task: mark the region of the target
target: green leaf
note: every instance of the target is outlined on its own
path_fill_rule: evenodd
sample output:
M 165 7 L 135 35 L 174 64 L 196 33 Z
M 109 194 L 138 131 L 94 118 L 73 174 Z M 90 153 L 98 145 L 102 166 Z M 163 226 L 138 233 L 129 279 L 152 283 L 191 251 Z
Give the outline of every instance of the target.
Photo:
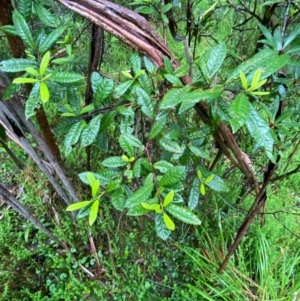
M 300 28 L 299 23 L 289 34 L 284 40 L 284 41 L 283 49 L 285 49 L 291 42 L 295 40 L 295 39 L 300 33 Z
M 162 160 L 163 161 L 159 161 L 154 164 L 154 168 L 159 170 L 161 173 L 165 173 L 171 168 L 173 168 L 173 164 L 170 163 L 166 161 Z
M 51 77 L 50 80 L 61 83 L 71 83 L 84 79 L 84 77 L 77 73 L 63 72 L 54 72 Z
M 155 69 L 155 67 L 153 63 L 146 57 L 144 55 L 143 59 L 146 70 L 151 74 L 154 73 Z
M 179 220 L 180 220 L 185 223 L 195 225 L 200 225 L 201 223 L 201 222 L 197 216 L 191 211 L 189 209 L 173 204 L 171 204 L 165 208 L 169 213 Z
M 117 86 L 114 93 L 114 98 L 120 98 L 123 94 L 127 93 L 126 92 L 131 86 L 134 82 L 134 80 L 131 80 L 127 81 Z
M 151 98 L 145 90 L 139 87 L 137 87 L 136 90 L 137 98 L 137 102 L 142 112 L 148 117 L 152 119 L 153 117 L 154 119 L 154 110 Z
M 184 86 L 183 85 L 179 78 L 176 76 L 172 74 L 165 74 L 163 75 L 166 80 L 175 86 L 182 87 L 180 86 Z
M 246 125 L 251 135 L 255 140 L 258 145 L 265 148 L 265 150 L 271 153 L 272 153 L 273 149 L 273 143 L 274 143 L 270 130 L 268 123 L 265 121 L 255 109 L 251 104 L 250 106 L 250 111 L 249 116 L 246 122 Z
M 31 15 L 32 9 L 32 0 L 18 0 L 17 5 L 17 7 L 22 16 L 28 21 Z
M 30 30 L 25 20 L 21 14 L 16 10 L 14 10 L 12 18 L 13 18 L 13 20 L 14 26 L 18 34 L 24 43 L 30 48 L 35 49 L 35 45 L 36 46 Z
M 179 154 L 182 153 L 181 149 L 178 143 L 173 141 L 167 137 L 165 137 L 159 140 L 159 144 L 166 150 L 170 152 Z
M 156 232 L 159 237 L 164 240 L 168 240 L 167 239 L 170 235 L 171 234 L 171 230 L 167 228 L 167 227 L 164 221 L 163 216 L 162 214 L 156 214 L 155 217 L 155 226 Z
M 126 201 L 126 208 L 131 208 L 142 203 L 143 202 L 149 197 L 154 187 L 154 184 L 149 184 L 151 185 L 143 186 L 131 194 Z
M 290 60 L 289 55 L 286 54 L 282 55 L 278 55 L 278 51 L 269 49 L 263 49 L 256 54 L 252 57 L 238 66 L 232 73 L 226 81 L 227 84 L 232 82 L 233 79 L 238 78 L 242 70 L 246 74 L 252 71 L 253 72 L 259 68 L 263 69 L 262 70 L 262 75 L 261 79 L 264 79 L 280 69 L 287 64 Z
M 173 66 L 170 60 L 166 55 L 164 58 L 164 66 L 166 70 L 169 74 L 173 74 Z
M 185 167 L 183 166 L 176 166 L 171 169 L 168 170 L 162 177 L 159 181 L 159 186 L 169 186 L 177 183 L 184 180 L 186 173 Z
M 94 104 L 90 104 L 86 106 L 81 109 L 80 110 L 79 115 L 82 115 L 86 113 L 94 110 Z
M 143 88 L 149 95 L 151 94 L 153 89 L 152 86 L 152 82 L 150 80 L 148 75 L 144 72 L 138 77 L 138 81 L 140 84 L 141 88 Z
M 47 26 L 52 27 L 56 27 L 56 19 L 54 15 L 47 9 L 41 5 L 37 2 L 34 2 L 35 12 L 36 10 L 37 15 L 42 23 L 46 25 Z
M 81 109 L 81 100 L 79 91 L 76 88 L 72 87 L 68 87 L 67 90 L 67 95 L 68 103 L 69 103 L 71 107 L 73 112 L 78 116 Z
M 155 8 L 151 6 L 140 6 L 134 10 L 137 12 L 143 14 L 151 14 L 156 12 Z
M 187 91 L 187 89 L 186 88 L 182 88 L 180 89 L 172 89 L 167 92 L 164 96 L 162 101 L 160 104 L 159 108 L 162 109 L 167 109 L 175 107 L 177 105 L 186 99 Z
M 14 26 L 12 25 L 4 25 L 6 26 L 1 26 L 0 29 L 3 33 L 14 36 L 18 36 L 18 34 Z
M 39 51 L 42 53 L 44 53 L 51 49 L 54 44 L 56 43 L 59 38 L 63 33 L 66 29 L 66 26 L 61 26 L 52 31 L 51 32 L 43 41 L 39 46 Z
M 195 178 L 193 181 L 190 191 L 189 197 L 188 206 L 190 210 L 194 210 L 197 206 L 199 201 L 200 193 L 200 182 L 198 178 Z
M 130 59 L 130 63 L 132 71 L 133 69 L 134 74 L 135 74 L 141 70 L 141 60 L 140 55 L 136 52 L 135 52 L 131 55 Z
M 64 144 L 65 148 L 65 152 L 67 156 L 72 150 L 72 145 L 76 144 L 78 141 L 80 137 L 81 133 L 85 126 L 85 121 L 81 120 L 81 121 L 74 124 L 70 129 L 68 133 L 65 138 Z
M 29 67 L 35 68 L 38 66 L 36 62 L 32 60 L 26 59 L 8 59 L 10 60 L 5 60 L 0 62 L 0 70 L 4 72 L 19 72 L 24 71 Z
M 94 201 L 91 207 L 89 215 L 89 225 L 92 226 L 95 222 L 97 218 L 99 209 L 100 200 L 98 199 Z
M 108 193 L 113 191 L 120 187 L 120 185 L 122 181 L 121 177 L 120 179 L 116 179 L 109 182 L 109 183 L 106 187 L 105 192 Z
M 200 67 L 206 78 L 210 79 L 215 75 L 222 65 L 226 57 L 226 45 L 223 43 L 221 43 L 208 50 L 204 55 L 200 62 Z
M 25 115 L 26 119 L 28 119 L 36 114 L 36 108 L 37 110 L 40 106 L 39 92 L 40 88 L 40 82 L 37 82 L 33 87 L 30 93 L 30 95 L 25 104 Z
M 100 127 L 101 119 L 101 115 L 98 115 L 93 118 L 85 128 L 82 133 L 81 138 L 81 147 L 86 147 L 90 145 L 95 141 L 99 131 Z
M 171 231 L 175 230 L 175 225 L 171 218 L 165 213 L 163 213 L 163 216 L 164 222 L 168 229 L 173 230 Z
M 198 147 L 196 147 L 192 145 L 188 145 L 188 147 L 193 154 L 199 157 L 204 158 L 204 159 L 209 161 L 211 160 L 210 156 Z
M 130 157 L 134 157 L 134 147 L 136 147 L 140 149 L 143 149 L 143 144 L 134 136 L 128 133 L 124 133 L 126 134 L 122 134 L 119 138 L 119 142 L 121 147 L 129 156 Z
M 40 76 L 43 76 L 45 73 L 49 64 L 50 60 L 50 51 L 46 52 L 41 61 L 40 66 Z
M 154 125 L 153 123 L 149 136 L 150 141 L 151 140 L 155 138 L 159 133 L 161 133 L 164 128 L 166 124 L 166 118 L 162 118 L 160 119 L 155 121 Z
M 112 94 L 114 90 L 115 86 L 113 80 L 109 79 L 103 79 L 98 86 L 98 87 L 94 96 L 94 100 L 93 100 L 95 107 L 95 109 L 97 109 L 101 107 L 104 100 L 107 100 Z
M 87 206 L 88 205 L 92 202 L 89 201 L 81 201 L 83 202 L 79 202 L 69 205 L 66 209 L 66 211 L 75 211 Z
M 226 186 L 224 182 L 219 176 L 215 175 L 214 174 L 214 178 L 209 182 L 205 184 L 212 189 L 212 190 L 220 192 L 224 192 L 229 191 L 228 187 Z
M 127 163 L 123 161 L 121 157 L 119 156 L 115 156 L 107 158 L 103 161 L 102 160 L 102 165 L 109 168 L 115 168 L 125 166 Z
M 230 120 L 230 123 L 232 127 L 233 133 L 237 132 L 237 130 L 243 126 L 248 118 L 250 111 L 250 104 L 246 95 L 242 93 L 241 93 L 236 96 L 229 109 L 229 112 L 232 117 Z
M 199 180 L 201 181 L 203 177 L 202 172 L 199 170 L 197 170 L 197 175 Z
M 48 88 L 47 84 L 43 81 L 41 82 L 40 83 L 40 98 L 43 103 L 47 102 L 49 100 L 50 96 L 49 88 Z
M 221 86 L 215 86 L 214 88 L 207 90 L 198 89 L 188 93 L 184 96 L 185 98 L 181 105 L 179 109 L 179 114 L 181 114 L 186 111 L 194 107 L 195 104 L 201 101 L 210 102 L 214 100 L 219 98 L 223 91 L 223 87 Z
M 125 202 L 126 202 L 124 194 L 122 189 L 120 188 L 115 190 L 114 190 L 111 195 L 111 200 L 112 204 L 117 210 L 122 211 L 124 210 L 125 206 Z
M 175 194 L 173 190 L 171 190 L 167 195 L 164 200 L 163 203 L 163 207 L 166 207 L 173 201 L 174 197 Z
M 104 131 L 113 123 L 115 115 L 116 115 L 116 111 L 115 110 L 110 112 L 109 112 L 103 115 L 101 121 L 100 132 L 103 132 Z
M 258 25 L 260 28 L 265 37 L 270 44 L 271 45 L 272 45 L 274 49 L 275 47 L 272 34 L 267 28 L 259 23 L 258 24 Z
M 103 79 L 99 73 L 97 72 L 93 72 L 91 77 L 92 89 L 95 94 L 96 92 L 98 87 Z

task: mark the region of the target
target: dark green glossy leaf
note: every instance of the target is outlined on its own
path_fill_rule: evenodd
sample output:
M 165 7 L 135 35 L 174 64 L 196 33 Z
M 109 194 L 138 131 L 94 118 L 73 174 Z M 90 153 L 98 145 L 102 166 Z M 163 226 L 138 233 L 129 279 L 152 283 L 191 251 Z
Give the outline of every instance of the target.
M 39 2 L 34 2 L 34 6 L 37 14 L 41 22 L 47 26 L 52 27 L 56 27 L 57 24 L 55 16 L 47 9 L 43 6 L 38 3 Z
M 167 239 L 170 235 L 171 234 L 171 230 L 167 228 L 167 227 L 164 221 L 163 216 L 162 214 L 156 214 L 155 217 L 155 226 L 156 232 L 159 237 L 164 240 L 168 240 Z
M 122 160 L 122 157 L 118 156 L 115 156 L 107 158 L 103 161 L 102 160 L 102 165 L 109 168 L 115 168 L 125 166 L 127 163 Z
M 139 87 L 137 87 L 136 90 L 137 98 L 137 102 L 141 110 L 145 115 L 151 119 L 154 118 L 154 110 L 152 101 L 150 97 L 146 91 Z
M 101 115 L 97 115 L 99 116 L 95 116 L 84 129 L 81 136 L 81 147 L 86 147 L 90 145 L 95 141 L 99 131 L 100 127 L 101 119 Z
M 177 183 L 184 180 L 186 174 L 186 170 L 184 166 L 175 166 L 167 171 L 162 177 L 159 181 L 159 186 L 169 186 Z
M 127 208 L 131 208 L 142 203 L 143 202 L 149 197 L 154 187 L 154 184 L 150 184 L 150 185 L 143 186 L 131 194 L 126 201 L 126 206 Z
M 197 206 L 199 201 L 200 195 L 200 181 L 196 177 L 193 181 L 192 186 L 190 190 L 188 205 L 188 206 L 190 210 L 194 210 Z
M 200 219 L 191 211 L 189 209 L 173 204 L 171 204 L 165 208 L 166 210 L 176 218 L 180 220 L 185 223 L 195 225 L 200 225 L 201 223 Z

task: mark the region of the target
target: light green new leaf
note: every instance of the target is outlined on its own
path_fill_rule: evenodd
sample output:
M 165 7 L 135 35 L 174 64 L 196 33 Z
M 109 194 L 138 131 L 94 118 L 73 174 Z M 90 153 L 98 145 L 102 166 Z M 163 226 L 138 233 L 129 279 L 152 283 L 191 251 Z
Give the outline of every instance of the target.
M 98 179 L 96 180 L 95 180 L 91 188 L 92 193 L 92 197 L 95 197 L 99 191 L 100 185 L 100 180 Z
M 195 178 L 193 181 L 190 192 L 189 197 L 188 206 L 190 210 L 194 210 L 197 206 L 199 201 L 200 193 L 200 182 L 198 178 Z
M 46 52 L 41 61 L 40 66 L 40 76 L 43 76 L 45 73 L 48 67 L 50 60 L 50 51 Z
M 195 225 L 200 225 L 201 223 L 201 222 L 197 216 L 191 211 L 189 209 L 173 204 L 171 204 L 165 208 L 168 212 L 176 218 L 180 220 L 185 223 Z
M 98 115 L 93 118 L 85 128 L 82 133 L 81 138 L 81 147 L 86 147 L 90 145 L 95 141 L 99 131 L 100 127 L 101 119 L 101 115 Z
M 29 67 L 35 68 L 38 66 L 36 62 L 32 60 L 26 59 L 8 59 L 10 60 L 5 60 L 0 62 L 0 70 L 4 72 L 19 72 L 24 71 Z
M 88 205 L 92 202 L 90 201 L 81 201 L 83 202 L 79 202 L 69 205 L 66 209 L 66 211 L 75 211 L 87 206 Z
M 167 227 L 164 221 L 163 216 L 162 214 L 156 214 L 155 217 L 155 229 L 157 234 L 161 239 L 166 240 L 170 236 L 171 232 L 171 230 L 167 228 Z
M 14 84 L 22 84 L 31 83 L 35 83 L 39 80 L 32 78 L 15 78 L 13 81 Z
M 213 174 L 209 175 L 205 180 L 204 183 L 207 184 L 209 183 L 214 179 L 215 175 Z
M 205 186 L 202 182 L 200 185 L 200 193 L 204 196 L 206 193 Z
M 151 204 L 144 202 L 142 202 L 141 205 L 144 209 L 149 210 L 155 211 L 157 213 L 162 213 L 162 210 L 159 204 Z
M 43 41 L 39 46 L 39 51 L 42 53 L 44 53 L 51 49 L 52 47 L 57 41 L 66 29 L 66 26 L 60 26 L 51 32 Z
M 229 112 L 232 117 L 230 120 L 230 123 L 232 127 L 233 132 L 236 133 L 239 128 L 243 126 L 248 118 L 250 110 L 250 104 L 246 95 L 242 93 L 241 93 L 236 96 L 229 109 Z
M 39 4 L 39 3 L 35 1 L 34 4 L 35 10 L 41 22 L 47 26 L 52 27 L 56 27 L 56 19 L 54 15 L 47 9 L 43 6 Z
M 251 84 L 250 89 L 258 89 L 253 87 L 256 87 L 259 82 L 261 75 L 262 72 L 260 68 L 256 70 L 252 79 L 252 80 Z
M 92 188 L 94 183 L 97 179 L 94 174 L 95 173 L 89 172 L 86 173 L 86 178 L 88 182 L 88 185 Z
M 14 10 L 13 15 L 13 20 L 14 26 L 18 34 L 24 43 L 29 47 L 33 49 L 35 49 L 35 43 L 30 30 L 25 20 L 21 14 L 16 10 Z
M 245 90 L 247 90 L 248 86 L 247 80 L 245 75 L 243 71 L 240 72 L 240 77 L 242 85 Z
M 167 171 L 162 177 L 159 181 L 159 186 L 169 186 L 177 183 L 183 181 L 186 175 L 186 170 L 184 166 L 175 166 Z
M 201 171 L 199 170 L 197 170 L 197 175 L 199 180 L 201 181 L 201 180 L 203 176 Z
M 172 189 L 167 195 L 164 200 L 163 203 L 163 207 L 166 207 L 173 201 L 175 193 Z
M 155 121 L 155 122 L 152 127 L 149 135 L 149 139 L 151 140 L 155 138 L 159 133 L 161 133 L 164 128 L 166 124 L 166 118 L 162 118 L 160 119 Z
M 47 84 L 43 81 L 41 82 L 40 83 L 40 98 L 43 103 L 45 103 L 49 100 L 50 96 L 49 88 L 48 88 Z
M 112 157 L 106 158 L 102 163 L 103 166 L 110 168 L 115 168 L 125 166 L 127 163 L 122 160 L 122 157 L 118 156 L 114 156 Z
M 26 72 L 31 75 L 39 77 L 37 76 L 40 76 L 40 73 L 35 69 L 31 67 L 29 67 L 25 69 Z
M 137 102 L 141 110 L 145 115 L 151 119 L 154 118 L 154 109 L 153 104 L 151 98 L 145 90 L 139 87 L 137 87 L 136 90 L 137 98 Z
M 171 218 L 165 213 L 163 213 L 163 216 L 164 222 L 168 229 L 173 230 L 171 231 L 175 230 L 175 225 Z
M 25 115 L 26 119 L 27 119 L 36 114 L 36 108 L 37 110 L 40 106 L 39 92 L 40 88 L 40 82 L 36 82 L 38 83 L 35 83 L 30 93 L 30 95 L 25 104 Z
M 100 200 L 98 199 L 94 201 L 90 209 L 89 218 L 89 225 L 92 226 L 95 222 L 97 218 L 99 209 Z
M 126 208 L 131 208 L 142 203 L 143 202 L 149 197 L 154 187 L 154 184 L 149 184 L 151 185 L 143 186 L 131 194 L 126 201 Z
M 85 78 L 81 75 L 77 73 L 65 72 L 54 72 L 51 77 L 50 80 L 61 83 L 71 83 L 76 82 L 83 79 Z

